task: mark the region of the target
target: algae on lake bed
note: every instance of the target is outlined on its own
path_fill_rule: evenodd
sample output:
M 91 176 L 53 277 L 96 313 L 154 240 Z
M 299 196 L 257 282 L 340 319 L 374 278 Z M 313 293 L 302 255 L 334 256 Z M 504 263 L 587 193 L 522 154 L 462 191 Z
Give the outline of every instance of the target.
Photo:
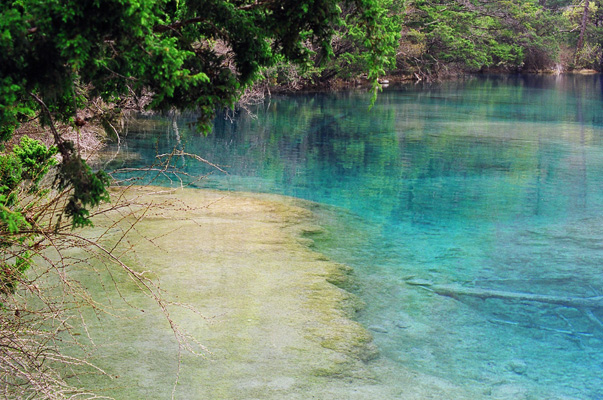
M 197 190 L 169 190 L 154 188 L 129 188 L 126 198 L 137 198 L 132 204 L 154 204 L 149 208 L 138 205 L 139 211 L 121 222 L 127 225 L 144 212 L 144 216 L 120 243 L 127 251 L 121 260 L 135 269 L 148 271 L 172 300 L 193 306 L 199 314 L 178 306 L 171 308 L 171 317 L 208 349 L 200 357 L 183 353 L 178 371 L 178 347 L 167 321 L 158 306 L 139 292 L 132 283 L 119 277 L 121 292 L 132 308 L 122 313 L 125 320 L 104 315 L 87 323 L 102 356 L 93 361 L 115 378 L 108 385 L 114 387 L 106 393 L 120 399 L 169 399 L 175 379 L 179 375 L 176 398 L 277 398 L 297 392 L 303 393 L 312 380 L 333 377 L 370 377 L 364 362 L 375 355 L 370 334 L 350 317 L 359 304 L 357 298 L 328 281 L 344 282 L 347 269 L 310 250 L 301 234 L 314 231 L 311 212 L 295 204 L 293 199 Z M 93 295 L 108 296 L 112 303 L 119 303 L 118 293 L 103 291 Z M 109 244 L 120 235 L 121 229 L 112 228 L 113 238 L 106 236 L 102 239 Z M 98 231 L 107 227 L 111 218 L 95 220 Z M 92 277 L 86 284 L 90 291 L 101 290 Z M 87 385 L 107 384 L 105 378 L 88 382 L 84 380 Z

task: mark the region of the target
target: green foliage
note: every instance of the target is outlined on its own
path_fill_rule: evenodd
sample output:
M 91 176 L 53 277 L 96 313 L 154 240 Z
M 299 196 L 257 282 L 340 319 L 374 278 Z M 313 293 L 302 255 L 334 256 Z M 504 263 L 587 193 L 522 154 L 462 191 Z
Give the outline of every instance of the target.
M 556 58 L 558 49 L 556 37 L 559 25 L 553 14 L 533 1 L 507 0 L 498 0 L 486 3 L 472 0 L 467 2 L 451 2 L 435 0 L 413 0 L 405 4 L 405 35 L 403 39 L 414 45 L 414 54 L 410 54 L 400 60 L 401 64 L 416 65 L 422 68 L 437 69 L 441 63 L 459 65 L 462 69 L 477 70 L 488 67 L 507 68 L 528 68 L 535 69 L 543 65 L 531 65 L 547 63 Z M 533 58 L 537 52 L 539 59 Z
M 584 20 L 584 1 L 576 2 L 574 7 L 569 7 L 563 11 L 563 16 L 567 22 L 567 29 L 568 33 L 566 39 L 570 46 L 575 49 L 571 67 L 576 68 L 585 68 L 601 70 L 603 67 L 603 51 L 601 50 L 603 46 L 603 3 L 599 0 L 589 0 L 586 15 L 586 20 Z M 582 34 L 582 43 L 580 43 L 580 37 Z
M 40 142 L 23 136 L 20 144 L 13 147 L 12 152 L 0 155 L 0 208 L 0 248 L 3 252 L 3 256 L 0 260 L 0 294 L 5 294 L 13 292 L 18 282 L 31 263 L 32 253 L 28 250 L 12 252 L 15 246 L 21 247 L 36 236 L 31 230 L 39 217 L 32 208 L 36 201 L 45 196 L 46 191 L 40 190 L 39 183 L 48 173 L 51 167 L 57 164 L 55 157 L 57 151 L 56 147 L 48 148 Z
M 346 14 L 342 25 L 341 42 L 340 46 L 343 50 L 336 61 L 339 65 L 338 75 L 346 78 L 355 76 L 368 70 L 368 80 L 375 80 L 381 75 L 385 74 L 387 69 L 392 69 L 395 65 L 395 57 L 401 30 L 401 21 L 396 9 L 392 0 L 377 1 L 377 6 L 368 13 L 359 14 L 351 13 Z M 378 38 L 378 41 L 370 41 L 371 36 Z
M 18 211 L 12 210 L 7 206 L 14 202 L 14 198 L 12 199 L 8 196 L 0 193 L 0 227 L 4 236 L 9 236 L 5 234 L 18 234 L 21 228 L 29 228 L 30 226 L 27 222 L 23 214 Z M 0 241 L 0 247 L 11 242 L 2 238 Z M 7 187 L 3 186 L 0 189 L 4 189 Z
M 19 162 L 22 167 L 22 178 L 31 181 L 30 190 L 30 194 L 34 191 L 38 190 L 38 185 L 41 180 L 48 172 L 51 166 L 57 165 L 57 161 L 54 157 L 58 151 L 56 146 L 48 147 L 36 140 L 23 136 L 21 140 L 20 146 L 14 146 L 13 151 Z
M 586 42 L 581 49 L 576 52 L 573 65 L 574 69 L 575 68 L 597 69 L 601 68 L 603 60 L 603 51 L 601 47 L 598 43 L 592 45 L 590 42 Z
M 42 179 L 57 162 L 55 158 L 57 151 L 55 146 L 48 148 L 37 140 L 24 136 L 20 144 L 13 147 L 12 152 L 5 154 L 0 154 L 0 201 L 1 214 L 0 219 L 1 234 L 5 227 L 11 233 L 18 233 L 20 226 L 28 226 L 22 214 L 23 209 L 20 203 L 21 198 L 28 196 L 39 197 L 44 195 L 44 191 L 40 191 L 39 184 Z
M 0 156 L 0 182 L 2 182 L 2 186 L 0 186 L 0 193 L 6 195 L 5 203 L 10 204 L 14 203 L 15 199 L 13 193 L 18 186 L 22 181 L 22 170 L 23 168 L 17 157 L 13 154 L 9 154 L 4 156 Z
M 103 171 L 93 172 L 89 166 L 80 157 L 74 157 L 63 163 L 60 168 L 58 176 L 58 186 L 60 190 L 70 187 L 73 189 L 73 193 L 69 199 L 65 208 L 66 215 L 71 218 L 73 227 L 78 227 L 91 226 L 92 222 L 90 221 L 88 208 L 96 206 L 103 202 L 108 202 L 110 198 L 106 188 L 110 183 L 110 177 Z

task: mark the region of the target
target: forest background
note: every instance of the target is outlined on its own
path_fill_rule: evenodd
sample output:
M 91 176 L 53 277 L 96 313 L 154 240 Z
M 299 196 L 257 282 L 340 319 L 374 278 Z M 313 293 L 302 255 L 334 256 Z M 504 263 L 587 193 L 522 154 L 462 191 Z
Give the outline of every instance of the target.
M 163 308 L 168 307 L 155 284 L 120 261 L 110 250 L 72 230 L 90 226 L 99 204 L 110 200 L 108 188 L 114 181 L 105 171 L 93 171 L 84 160 L 101 140 L 119 140 L 121 118 L 131 110 L 163 111 L 193 109 L 198 115 L 198 132 L 209 133 L 216 110 L 234 107 L 237 103 L 256 100 L 276 90 L 294 90 L 367 84 L 376 94 L 383 80 L 433 80 L 469 73 L 565 72 L 576 70 L 602 71 L 603 63 L 603 6 L 600 0 L 406 0 L 282 0 L 209 0 L 205 1 L 161 0 L 11 0 L 0 3 L 0 293 L 0 393 L 6 398 L 67 398 L 81 392 L 64 381 L 64 366 L 87 362 L 57 353 L 57 340 L 70 329 L 68 311 L 90 302 L 85 290 L 65 276 L 65 271 L 81 264 L 63 256 L 65 249 L 77 247 L 102 256 L 124 270 Z M 40 277 L 53 272 L 68 295 L 59 302 L 39 288 Z M 32 276 L 31 270 L 35 260 L 51 266 Z M 55 249 L 59 260 L 48 258 L 48 249 Z

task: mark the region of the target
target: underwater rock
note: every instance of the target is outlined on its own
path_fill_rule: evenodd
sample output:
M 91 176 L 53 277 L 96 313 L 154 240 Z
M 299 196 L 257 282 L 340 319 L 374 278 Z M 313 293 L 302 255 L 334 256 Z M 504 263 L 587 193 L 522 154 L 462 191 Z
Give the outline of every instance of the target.
M 369 330 L 380 333 L 388 333 L 388 331 L 385 327 L 378 325 L 371 325 L 370 327 L 369 325 Z
M 508 369 L 513 372 L 519 375 L 524 375 L 527 371 L 527 365 L 523 360 L 515 359 L 516 360 L 511 360 L 507 366 Z
M 433 284 L 433 282 L 429 280 L 420 278 L 416 278 L 412 277 L 413 278 L 405 279 L 407 284 L 415 286 L 432 286 Z
M 398 328 L 402 329 L 406 329 L 412 327 L 413 324 L 412 319 L 410 316 L 404 313 L 400 313 L 397 320 L 393 324 Z
M 399 320 L 395 322 L 395 326 L 398 328 L 402 329 L 406 329 L 410 327 L 411 325 L 409 322 L 401 320 Z

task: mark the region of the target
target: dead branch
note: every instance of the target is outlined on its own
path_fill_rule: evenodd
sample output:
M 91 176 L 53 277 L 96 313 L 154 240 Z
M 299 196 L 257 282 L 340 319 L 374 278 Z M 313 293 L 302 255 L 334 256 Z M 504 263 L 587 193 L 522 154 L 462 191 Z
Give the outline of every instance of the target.
M 558 305 L 579 309 L 598 309 L 603 307 L 603 296 L 585 297 L 557 296 L 495 290 L 467 287 L 457 285 L 445 284 L 434 284 L 428 281 L 410 279 L 405 282 L 410 285 L 422 287 L 440 295 L 455 298 L 459 296 L 468 296 L 483 299 L 488 299 L 493 298 L 506 300 L 535 302 Z
M 181 156 L 185 156 L 193 158 L 196 160 L 206 164 L 226 174 L 228 174 L 228 172 L 223 169 L 219 166 L 195 154 L 188 153 L 181 151 L 178 150 L 173 152 L 169 154 L 165 154 L 157 155 L 156 157 L 160 159 L 166 157 Z

